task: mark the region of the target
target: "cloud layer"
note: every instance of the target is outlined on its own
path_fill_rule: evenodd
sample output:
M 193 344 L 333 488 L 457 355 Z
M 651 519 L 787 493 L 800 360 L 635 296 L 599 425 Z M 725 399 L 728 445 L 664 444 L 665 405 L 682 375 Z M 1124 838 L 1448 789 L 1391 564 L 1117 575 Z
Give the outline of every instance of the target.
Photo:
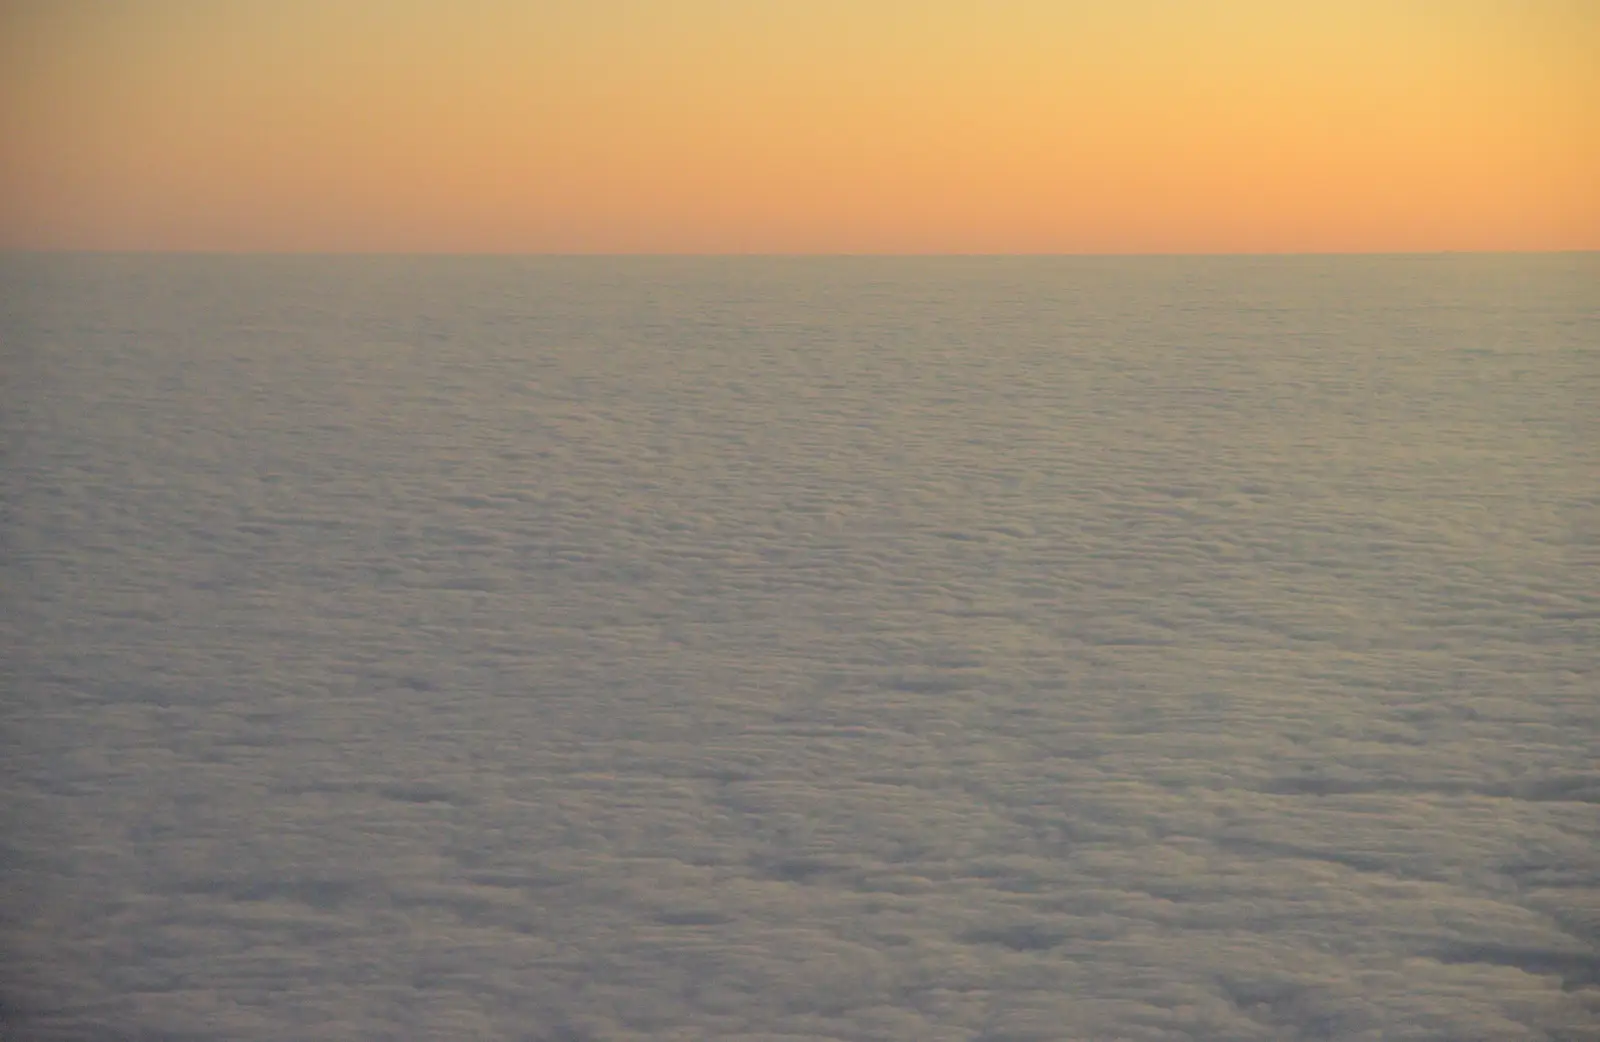
M 11 263 L 6 430 L 7 820 L 4 1003 L 20 1038 L 593 1040 L 1581 1039 L 1599 1014 L 1594 554 L 1592 309 L 1589 258 L 1111 261 L 474 261 L 61 258 Z

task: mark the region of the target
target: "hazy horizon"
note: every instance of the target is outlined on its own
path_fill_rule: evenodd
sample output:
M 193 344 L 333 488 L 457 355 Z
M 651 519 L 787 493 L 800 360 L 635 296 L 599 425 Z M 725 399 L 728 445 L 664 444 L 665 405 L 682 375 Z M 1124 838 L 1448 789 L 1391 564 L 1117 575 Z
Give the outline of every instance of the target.
M 1278 259 L 1399 258 L 1553 256 L 1600 254 L 1600 248 L 1464 250 L 1359 250 L 1215 252 L 959 252 L 918 253 L 864 252 L 552 252 L 530 251 L 369 250 L 175 249 L 93 249 L 62 247 L 33 248 L 0 249 L 0 256 L 161 256 L 350 258 L 515 259 L 813 259 L 824 260 L 879 259 L 891 260 L 990 259 L 1064 260 L 1273 258 Z

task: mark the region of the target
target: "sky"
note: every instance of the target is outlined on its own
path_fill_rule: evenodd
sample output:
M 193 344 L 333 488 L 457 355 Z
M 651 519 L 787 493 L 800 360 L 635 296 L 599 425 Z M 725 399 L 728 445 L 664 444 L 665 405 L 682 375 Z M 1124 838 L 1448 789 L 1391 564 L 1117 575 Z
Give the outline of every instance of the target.
M 1600 4 L 1589 0 L 1134 0 L 1115 4 L 1050 0 L 245 0 L 0 0 L 0 247 L 11 249 L 535 253 L 1221 253 L 1597 249 L 1600 237 Z

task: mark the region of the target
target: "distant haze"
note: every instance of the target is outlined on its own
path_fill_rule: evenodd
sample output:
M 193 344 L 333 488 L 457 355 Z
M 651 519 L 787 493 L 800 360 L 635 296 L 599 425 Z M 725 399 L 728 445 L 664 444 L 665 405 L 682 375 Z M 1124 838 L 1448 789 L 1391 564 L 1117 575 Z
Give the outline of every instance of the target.
M 1262 252 L 1594 249 L 1600 242 L 1599 5 L 1573 0 L 1352 0 L 1082 3 L 1071 0 L 823 0 L 720 3 L 709 0 L 235 2 L 12 0 L 0 14 L 0 248 L 490 252 Z

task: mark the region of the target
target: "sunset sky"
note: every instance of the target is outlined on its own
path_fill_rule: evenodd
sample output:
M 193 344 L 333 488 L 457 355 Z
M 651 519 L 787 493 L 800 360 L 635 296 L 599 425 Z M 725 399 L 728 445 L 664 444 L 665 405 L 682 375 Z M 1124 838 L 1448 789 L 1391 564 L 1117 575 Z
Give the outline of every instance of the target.
M 0 0 L 0 248 L 587 253 L 1087 253 L 1597 249 L 1600 238 L 1600 0 L 400 0 Z

